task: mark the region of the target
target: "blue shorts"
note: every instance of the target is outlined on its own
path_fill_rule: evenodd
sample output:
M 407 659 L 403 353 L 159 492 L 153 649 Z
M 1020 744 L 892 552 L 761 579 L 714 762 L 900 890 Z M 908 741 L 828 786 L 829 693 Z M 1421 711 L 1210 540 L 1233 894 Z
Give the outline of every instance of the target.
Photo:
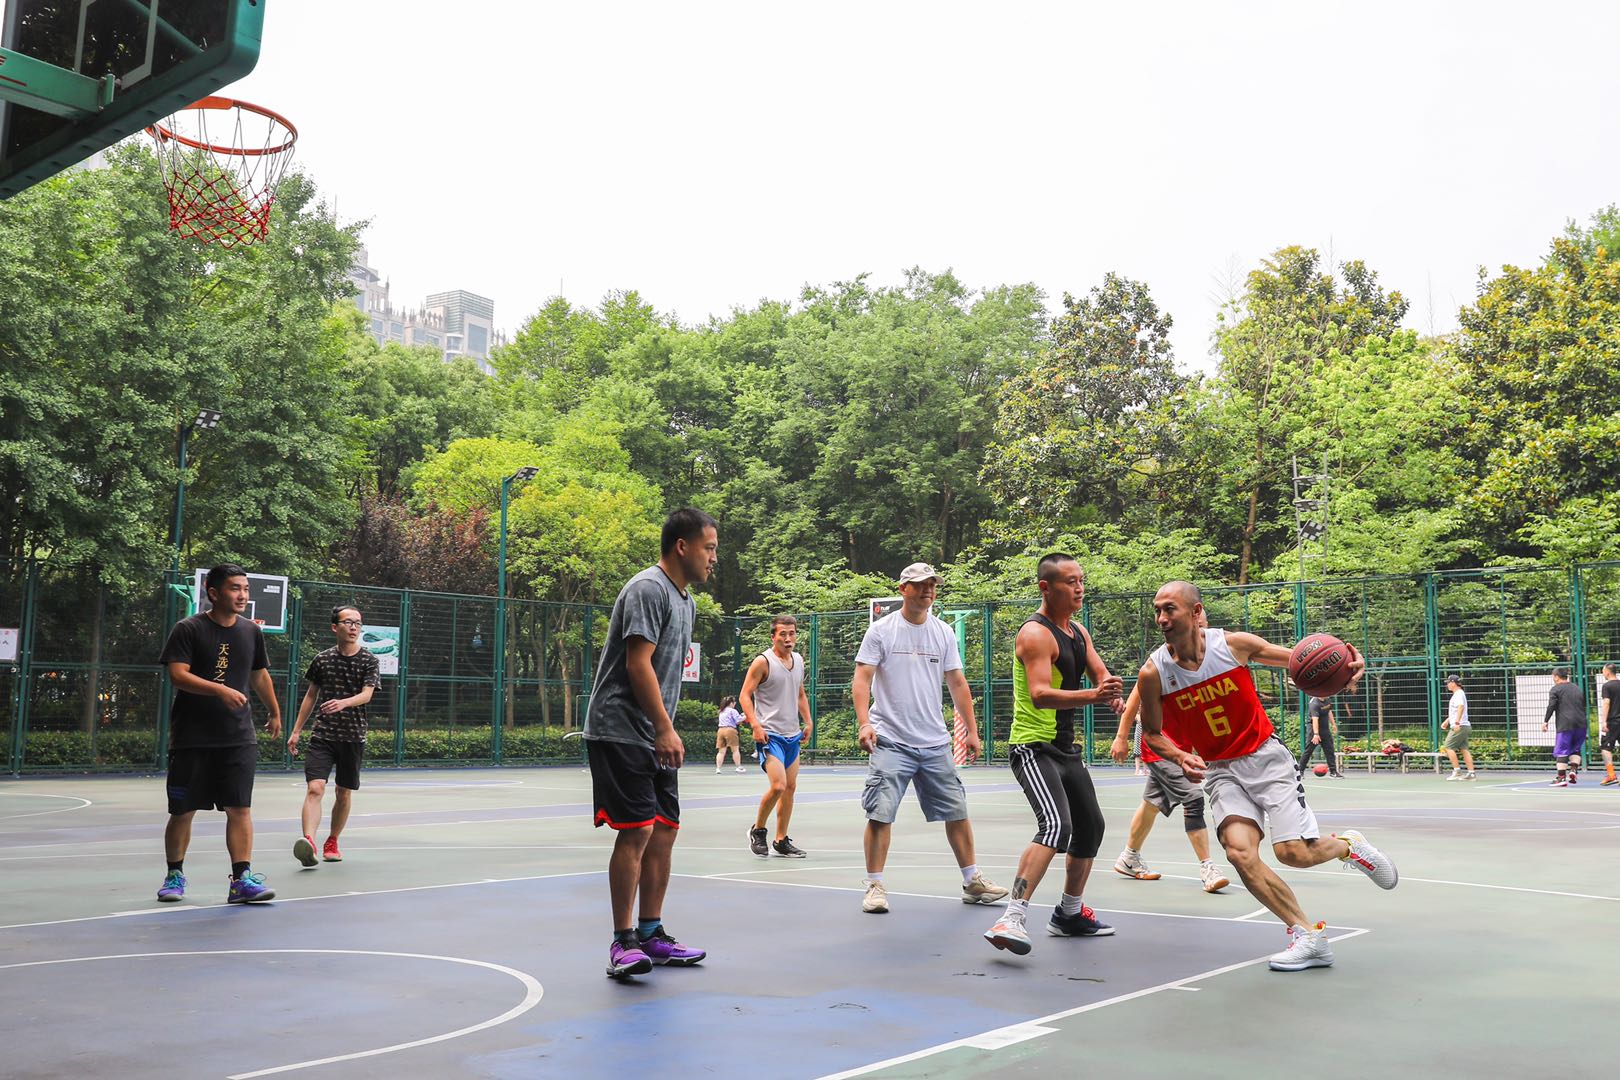
M 760 765 L 764 770 L 768 758 L 773 757 L 780 761 L 784 769 L 790 768 L 797 762 L 801 749 L 802 735 L 784 736 L 768 732 L 766 743 L 755 743 Z
M 929 748 L 916 748 L 888 742 L 880 737 L 875 751 L 871 754 L 868 775 L 863 789 L 862 806 L 868 819 L 885 824 L 893 824 L 907 787 L 914 784 L 925 819 L 930 822 L 963 820 L 968 817 L 965 792 L 952 757 L 950 744 Z

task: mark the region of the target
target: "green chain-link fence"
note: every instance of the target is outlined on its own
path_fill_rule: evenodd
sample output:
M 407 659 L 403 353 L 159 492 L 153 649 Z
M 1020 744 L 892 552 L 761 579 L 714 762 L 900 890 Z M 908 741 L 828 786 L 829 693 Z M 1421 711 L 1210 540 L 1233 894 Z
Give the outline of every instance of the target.
M 1320 629 L 1351 641 L 1367 656 L 1371 670 L 1360 694 L 1337 699 L 1340 749 L 1373 748 L 1393 737 L 1420 751 L 1435 748 L 1447 674 L 1461 675 L 1469 697 L 1475 757 L 1484 764 L 1531 764 L 1550 760 L 1550 737 L 1538 737 L 1546 676 L 1554 666 L 1569 666 L 1595 706 L 1594 677 L 1604 663 L 1620 661 L 1620 561 L 1568 568 L 1508 568 L 1205 589 L 1211 625 L 1251 630 L 1283 643 Z M 337 604 L 358 605 L 384 662 L 383 684 L 370 706 L 369 762 L 385 764 L 497 764 L 579 760 L 580 743 L 564 737 L 579 728 L 608 620 L 607 605 L 568 605 L 303 581 L 292 584 L 287 633 L 268 636 L 272 673 L 288 729 L 303 691 L 302 674 L 313 654 L 331 643 L 329 611 Z M 47 565 L 12 568 L 0 580 L 0 746 L 10 773 L 156 770 L 165 766 L 170 687 L 155 661 L 168 627 L 187 611 L 177 577 L 154 573 L 150 585 L 111 589 L 81 568 Z M 1011 720 L 1012 642 L 1034 601 L 954 605 L 946 588 L 937 611 L 957 632 L 987 755 L 1004 760 Z M 851 680 L 867 613 L 857 611 L 798 614 L 815 730 L 812 760 L 856 756 Z M 687 684 L 676 723 L 695 761 L 712 751 L 718 701 L 739 689 L 747 664 L 769 644 L 768 618 L 701 617 L 696 631 L 699 680 Z M 1160 638 L 1152 623 L 1151 596 L 1093 593 L 1082 615 L 1104 660 L 1129 683 Z M 1255 684 L 1287 742 L 1298 747 L 1304 702 L 1279 671 L 1259 669 Z M 1084 713 L 1086 743 L 1093 757 L 1105 757 L 1117 723 L 1112 713 L 1098 708 Z M 284 736 L 260 742 L 263 764 L 291 768 Z M 507 626 L 505 663 L 497 662 L 495 628 L 504 610 Z

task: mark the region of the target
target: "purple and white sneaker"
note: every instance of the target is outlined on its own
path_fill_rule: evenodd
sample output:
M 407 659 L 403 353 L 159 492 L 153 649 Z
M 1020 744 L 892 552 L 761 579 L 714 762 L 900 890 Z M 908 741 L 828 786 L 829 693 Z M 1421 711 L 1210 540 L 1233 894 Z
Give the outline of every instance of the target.
M 176 902 L 182 900 L 185 892 L 186 880 L 180 870 L 170 870 L 157 893 L 157 900 L 164 902 Z
M 609 965 L 606 972 L 609 977 L 620 978 L 648 973 L 652 967 L 652 959 L 641 949 L 634 946 L 628 946 L 616 939 L 610 945 Z
M 276 892 L 265 884 L 263 875 L 249 871 L 238 878 L 231 878 L 227 902 L 232 904 L 241 903 L 252 903 L 268 901 L 274 898 Z
M 707 956 L 705 951 L 685 946 L 675 940 L 661 926 L 640 943 L 653 963 L 662 965 L 689 966 L 699 963 Z

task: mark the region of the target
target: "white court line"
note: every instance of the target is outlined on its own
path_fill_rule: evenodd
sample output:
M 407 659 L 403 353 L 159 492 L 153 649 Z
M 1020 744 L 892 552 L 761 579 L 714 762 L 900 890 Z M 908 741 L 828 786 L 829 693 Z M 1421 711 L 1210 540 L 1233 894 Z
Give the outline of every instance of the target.
M 675 873 L 671 878 L 689 878 L 697 880 L 716 880 L 732 883 L 744 883 L 764 886 L 789 887 L 860 893 L 865 892 L 862 888 L 775 880 L 762 881 L 722 874 L 700 875 Z M 1226 922 L 1239 921 L 1231 917 L 1187 914 L 1105 907 L 1094 910 L 1115 914 L 1151 917 Z M 961 901 L 962 896 L 899 891 L 890 889 L 886 892 L 891 896 Z M 1370 932 L 1361 928 L 1347 927 L 1343 929 Z M 978 905 L 989 907 L 999 906 L 1000 901 L 990 905 Z
M 1400 882 L 1412 882 L 1563 897 L 1607 901 L 1620 903 L 1620 897 L 1484 883 L 1416 877 L 1401 873 Z M 1359 880 L 1361 875 L 1351 872 L 1347 873 L 1343 867 L 1332 869 L 1302 868 L 1275 866 L 1271 868 L 1284 874 L 1303 874 L 1324 876 L 1331 880 L 1340 878 L 1352 881 Z M 1190 865 L 1181 860 L 1159 860 L 1165 864 L 1179 864 Z
M 8 795 L 28 797 L 62 799 L 71 799 L 79 805 L 18 814 L 0 815 L 0 822 L 8 821 L 76 810 L 94 805 L 91 800 L 80 797 L 30 792 L 0 790 L 0 798 Z
M 1242 916 L 1235 917 L 1232 921 L 1247 921 L 1271 914 L 1267 908 L 1261 908 Z
M 1239 962 L 1096 1002 L 954 1040 L 863 1066 L 823 1076 L 818 1080 L 844 1080 L 929 1057 L 956 1048 L 978 1048 L 979 1043 L 993 1042 L 1005 1032 L 1012 1037 L 1010 1041 L 1023 1041 L 1017 1037 L 1032 1028 L 1147 996 L 1169 989 L 1196 989 L 1186 985 L 1267 962 L 1271 954 Z M 1335 943 L 1368 933 L 1367 929 L 1353 929 L 1328 939 Z
M 354 890 L 338 893 L 280 899 L 268 902 L 277 906 L 306 901 L 438 890 L 486 884 L 522 882 L 605 874 L 605 869 L 601 869 L 501 878 L 485 878 L 467 881 L 371 890 Z M 0 931 L 149 915 L 160 915 L 213 910 L 240 905 L 221 904 L 183 905 L 166 904 L 160 907 L 136 909 L 99 915 L 18 924 L 0 925 Z
M 231 1075 L 228 1080 L 243 1080 L 322 1065 L 371 1057 L 450 1040 L 503 1024 L 529 1011 L 541 1002 L 544 992 L 542 984 L 527 973 L 499 964 L 467 958 L 428 954 L 346 949 L 302 949 L 249 949 L 158 952 L 81 957 L 0 965 L 0 970 L 121 959 L 185 956 L 253 955 L 276 954 L 333 954 L 433 960 L 483 968 L 511 976 L 524 985 L 526 992 L 522 1001 L 502 1014 L 479 1023 L 434 1036 L 372 1049 Z

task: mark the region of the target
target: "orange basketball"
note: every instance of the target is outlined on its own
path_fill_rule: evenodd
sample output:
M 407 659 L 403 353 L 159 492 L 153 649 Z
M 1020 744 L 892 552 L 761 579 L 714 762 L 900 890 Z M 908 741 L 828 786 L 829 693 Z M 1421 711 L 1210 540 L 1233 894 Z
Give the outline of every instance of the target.
M 1329 697 L 1342 691 L 1352 677 L 1350 665 L 1355 655 L 1353 648 L 1338 638 L 1324 633 L 1315 633 L 1306 637 L 1296 644 L 1290 654 L 1288 669 L 1290 678 L 1301 691 L 1316 697 Z

